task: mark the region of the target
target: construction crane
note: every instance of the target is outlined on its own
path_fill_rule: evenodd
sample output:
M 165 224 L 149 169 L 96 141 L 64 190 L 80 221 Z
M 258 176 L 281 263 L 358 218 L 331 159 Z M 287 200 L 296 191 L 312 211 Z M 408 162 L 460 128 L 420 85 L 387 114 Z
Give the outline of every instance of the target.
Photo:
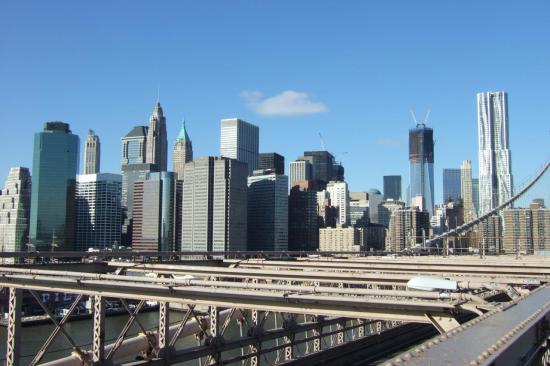
M 321 147 L 323 151 L 327 151 L 326 149 L 325 142 L 321 133 L 319 131 L 318 135 L 319 133 Z

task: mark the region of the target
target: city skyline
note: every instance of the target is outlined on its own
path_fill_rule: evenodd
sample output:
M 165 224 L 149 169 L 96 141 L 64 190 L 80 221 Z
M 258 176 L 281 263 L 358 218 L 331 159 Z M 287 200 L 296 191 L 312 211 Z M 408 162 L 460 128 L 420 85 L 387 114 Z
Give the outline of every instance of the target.
M 217 155 L 219 144 L 219 120 L 237 116 L 260 127 L 260 152 L 277 151 L 286 158 L 287 164 L 308 150 L 322 150 L 318 133 L 323 135 L 327 149 L 343 162 L 350 191 L 382 190 L 382 175 L 402 175 L 405 193 L 408 173 L 406 132 L 415 125 L 409 115 L 409 108 L 432 111 L 427 126 L 434 129 L 436 156 L 434 176 L 439 178 L 444 168 L 458 167 L 463 159 L 473 161 L 473 176 L 477 178 L 477 129 L 475 93 L 502 89 L 509 94 L 510 141 L 515 176 L 521 179 L 537 169 L 542 162 L 529 159 L 529 150 L 547 151 L 549 108 L 545 103 L 548 79 L 542 71 L 547 49 L 538 46 L 547 32 L 541 17 L 548 5 L 540 1 L 529 8 L 511 5 L 498 8 L 500 17 L 484 25 L 491 4 L 478 5 L 474 13 L 469 5 L 458 6 L 437 4 L 412 8 L 404 4 L 390 24 L 381 26 L 375 16 L 389 14 L 390 6 L 357 5 L 334 13 L 333 22 L 343 27 L 335 34 L 350 37 L 349 50 L 338 45 L 337 38 L 312 19 L 311 28 L 295 40 L 286 36 L 288 31 L 276 34 L 262 28 L 257 33 L 273 41 L 285 39 L 287 43 L 275 43 L 267 58 L 259 52 L 267 49 L 240 29 L 231 29 L 225 37 L 226 46 L 215 40 L 221 25 L 201 35 L 202 25 L 190 18 L 185 31 L 177 28 L 185 9 L 191 14 L 205 14 L 205 7 L 197 5 L 175 9 L 173 15 L 166 9 L 151 9 L 136 5 L 135 19 L 123 21 L 130 35 L 115 21 L 123 6 L 116 5 L 104 20 L 113 31 L 94 35 L 87 29 L 64 18 L 68 14 L 88 24 L 95 15 L 76 12 L 79 6 L 67 7 L 61 13 L 55 5 L 23 9 L 17 4 L 9 4 L 7 11 L 14 16 L 0 27 L 11 35 L 0 48 L 13 56 L 0 61 L 4 83 L 0 90 L 0 118 L 17 126 L 5 148 L 18 153 L 0 156 L 0 180 L 5 180 L 11 166 L 32 167 L 32 136 L 45 121 L 60 120 L 67 122 L 82 141 L 88 129 L 94 129 L 102 141 L 102 172 L 119 173 L 119 140 L 135 125 L 146 125 L 160 85 L 160 97 L 167 119 L 168 146 L 172 146 L 184 116 L 193 139 L 195 156 Z M 261 24 L 269 15 L 279 20 L 284 5 L 269 4 L 263 9 L 255 5 L 240 4 L 226 10 L 232 13 L 255 11 L 254 24 Z M 491 45 L 474 37 L 478 32 L 518 18 L 523 30 L 514 33 L 504 28 Z M 241 63 L 224 59 L 223 76 L 216 72 L 204 80 L 205 75 L 220 65 L 213 55 L 232 46 L 251 60 Z M 178 66 L 167 56 L 148 63 L 134 56 L 154 40 L 177 61 Z M 94 56 L 97 66 L 81 58 L 92 50 L 76 43 L 79 36 L 89 37 L 98 54 L 114 53 L 108 64 Z M 476 32 L 443 27 L 454 10 L 458 19 L 467 15 Z M 167 21 L 148 34 L 138 28 L 139 21 L 150 17 Z M 327 39 L 326 44 L 313 40 L 309 48 L 311 56 L 297 48 L 306 37 L 314 34 Z M 115 43 L 106 41 L 111 34 L 129 36 L 129 42 L 119 51 L 112 48 Z M 40 52 L 46 61 L 36 65 L 28 50 L 20 50 L 21 43 Z M 306 9 L 296 4 L 296 14 L 288 19 L 291 25 L 303 20 Z M 277 114 L 276 107 L 285 101 L 297 103 L 286 115 Z M 75 32 L 64 33 L 59 45 L 50 38 L 62 31 L 69 21 Z M 439 38 L 452 37 L 457 50 L 453 51 L 439 45 Z M 436 204 L 442 194 L 442 181 L 435 179 Z M 328 4 L 319 3 L 316 8 L 322 16 L 330 13 Z M 273 53 L 293 52 L 295 56 L 286 61 Z M 524 50 L 522 58 L 512 57 L 514 45 Z M 333 56 L 324 62 L 322 55 L 341 51 L 344 57 Z M 206 22 L 212 27 L 222 16 L 216 13 Z M 262 67 L 271 70 L 276 64 L 277 70 L 272 77 L 264 75 Z M 243 37 L 253 42 L 249 50 L 237 40 Z M 34 77 L 28 81 L 20 71 L 24 66 Z M 73 55 L 68 55 L 63 45 L 77 47 Z M 484 61 L 489 57 L 499 59 L 498 67 Z M 467 55 L 477 53 L 476 60 L 457 55 L 459 51 Z M 210 41 L 216 41 L 202 53 L 199 47 Z M 411 50 L 407 43 L 423 45 L 419 50 Z M 46 28 L 41 15 L 45 13 L 50 16 Z M 74 85 L 75 77 L 81 81 L 86 88 Z M 338 70 L 339 79 L 325 71 Z M 390 31 L 393 21 L 404 23 Z M 184 46 L 169 47 L 182 39 Z M 362 169 L 366 155 L 369 169 Z M 127 82 L 134 71 L 140 75 Z M 405 29 L 412 31 L 402 41 Z M 181 52 L 190 57 L 176 57 Z M 248 67 L 251 61 L 260 66 Z M 526 23 L 527 12 L 532 20 Z M 441 32 L 432 32 L 438 25 Z M 509 46 L 498 45 L 505 40 Z M 131 59 L 130 71 L 125 69 Z

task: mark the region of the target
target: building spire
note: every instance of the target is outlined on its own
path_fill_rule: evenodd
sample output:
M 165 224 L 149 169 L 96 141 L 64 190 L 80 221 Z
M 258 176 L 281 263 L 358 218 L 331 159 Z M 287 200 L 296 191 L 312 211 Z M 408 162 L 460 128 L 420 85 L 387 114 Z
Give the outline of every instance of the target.
M 186 129 L 186 125 L 185 118 L 182 123 L 182 126 L 176 140 L 190 141 L 190 139 L 187 133 Z

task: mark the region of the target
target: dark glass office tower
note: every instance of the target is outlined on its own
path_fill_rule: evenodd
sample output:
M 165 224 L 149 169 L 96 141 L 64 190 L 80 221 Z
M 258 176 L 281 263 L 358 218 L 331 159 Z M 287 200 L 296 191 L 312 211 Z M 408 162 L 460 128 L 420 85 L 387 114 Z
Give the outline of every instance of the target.
M 417 127 L 409 130 L 409 150 L 410 172 L 410 204 L 419 208 L 423 211 L 429 212 L 430 216 L 433 216 L 434 204 L 434 178 L 433 174 L 434 152 L 433 129 L 425 126 L 425 124 L 417 124 Z
M 259 153 L 259 159 L 258 170 L 270 170 L 268 169 L 274 170 L 275 173 L 281 175 L 285 174 L 284 169 L 285 165 L 283 156 L 276 153 Z
M 384 199 L 400 200 L 402 195 L 401 186 L 401 175 L 392 175 L 388 176 L 383 176 L 383 183 Z
M 461 197 L 461 169 L 443 169 L 443 202 L 444 204 L 450 201 L 457 202 Z
M 38 250 L 74 250 L 74 241 L 75 195 L 76 175 L 78 171 L 79 151 L 79 137 L 71 133 L 69 124 L 61 122 L 46 122 L 43 132 L 36 133 L 34 139 L 34 149 L 32 175 L 33 179 L 31 205 L 30 238 Z

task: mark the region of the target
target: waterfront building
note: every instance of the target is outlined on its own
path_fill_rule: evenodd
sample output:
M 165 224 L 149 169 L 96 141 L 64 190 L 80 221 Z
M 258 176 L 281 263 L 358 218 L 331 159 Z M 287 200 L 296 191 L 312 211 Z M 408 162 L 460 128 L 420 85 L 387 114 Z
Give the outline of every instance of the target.
M 132 241 L 132 249 L 144 251 L 171 251 L 175 250 L 174 241 L 174 235 L 175 211 L 174 207 L 175 203 L 175 173 L 171 172 L 154 172 L 147 174 L 146 179 L 134 182 Z
M 550 250 L 550 209 L 545 208 L 541 203 L 534 201 L 529 208 L 519 208 L 505 209 L 503 212 L 504 228 L 503 249 L 505 253 L 512 253 L 523 252 L 529 254 L 548 253 Z
M 96 174 L 100 172 L 100 156 L 101 146 L 99 136 L 97 136 L 93 130 L 89 130 L 85 143 L 84 156 L 84 174 Z
M 433 129 L 427 127 L 422 123 L 418 123 L 415 128 L 409 130 L 409 150 L 410 172 L 410 205 L 418 207 L 422 211 L 427 211 L 432 217 L 434 210 L 434 150 Z
M 309 160 L 297 160 L 290 163 L 290 188 L 294 187 L 294 186 L 300 182 L 307 181 L 312 181 L 312 185 L 314 186 L 314 183 L 312 179 L 312 166 Z
M 32 242 L 38 250 L 74 250 L 75 189 L 79 158 L 79 137 L 71 132 L 69 124 L 61 122 L 46 122 L 43 131 L 35 134 L 32 175 L 33 179 L 31 202 L 30 235 Z
M 86 251 L 90 248 L 99 249 L 105 249 L 118 246 L 121 242 L 122 211 L 121 204 L 122 182 L 122 176 L 118 174 L 113 174 L 103 173 L 101 174 L 86 174 L 77 176 L 76 195 L 76 233 L 75 250 L 80 251 Z
M 222 119 L 221 124 L 220 153 L 222 157 L 230 158 L 248 164 L 248 175 L 251 175 L 253 171 L 257 169 L 259 158 L 259 128 L 252 124 L 237 118 Z
M 167 137 L 166 119 L 163 113 L 163 109 L 157 100 L 153 113 L 150 117 L 149 122 L 149 127 L 147 131 L 146 150 L 146 163 L 157 165 L 159 171 L 167 171 L 168 146 Z
M 28 250 L 25 245 L 28 239 L 30 216 L 31 194 L 31 177 L 29 169 L 24 167 L 14 167 L 10 169 L 8 177 L 5 183 L 4 189 L 0 190 L 0 239 L 2 244 L 0 250 L 3 252 L 24 251 Z
M 248 169 L 246 163 L 232 159 L 213 157 L 200 157 L 186 164 L 183 187 L 183 208 L 182 241 L 181 247 L 183 251 L 241 251 L 246 250 L 247 240 L 247 181 Z
M 336 228 L 328 227 L 319 229 L 319 250 L 322 252 L 347 252 L 352 251 L 357 252 L 362 251 L 366 251 L 367 241 L 366 230 L 362 228 L 348 227 L 343 227 L 338 225 Z
M 258 170 L 269 170 L 267 169 L 273 170 L 276 174 L 283 175 L 285 174 L 284 169 L 285 171 L 285 165 L 284 156 L 273 152 L 274 153 L 259 153 L 259 159 Z
M 384 198 L 385 200 L 392 199 L 396 201 L 402 199 L 402 191 L 401 186 L 402 184 L 400 175 L 390 175 L 383 177 L 383 182 Z
M 477 213 L 475 208 L 474 199 L 473 189 L 472 174 L 472 166 L 470 160 L 464 160 L 461 165 L 461 195 L 463 204 L 464 216 L 464 221 L 468 222 L 477 218 Z
M 423 239 L 429 237 L 430 229 L 430 218 L 428 212 L 421 211 L 417 207 L 413 208 L 406 208 L 393 211 L 391 216 L 388 234 L 386 238 L 386 251 L 399 252 L 413 247 L 417 245 L 422 245 Z
M 319 221 L 317 211 L 317 194 L 312 181 L 302 181 L 296 183 L 290 190 L 288 201 L 288 249 L 292 251 L 316 251 L 319 247 Z
M 349 195 L 348 186 L 346 182 L 342 181 L 330 181 L 327 185 L 326 189 L 330 196 L 331 202 L 333 206 L 338 207 L 338 217 L 337 224 L 344 226 L 349 224 L 350 220 L 349 213 Z
M 443 169 L 443 199 L 442 203 L 444 204 L 450 201 L 457 201 L 461 199 L 461 169 Z
M 247 238 L 248 242 L 247 249 L 255 251 L 284 251 L 288 250 L 288 176 L 277 174 L 272 170 L 255 170 L 252 175 L 248 177 L 248 207 Z
M 489 254 L 494 254 L 501 253 L 503 249 L 502 224 L 502 219 L 500 215 L 495 215 L 487 218 L 482 222 L 474 227 L 475 237 L 481 238 L 481 242 L 478 244 L 481 246 L 480 251 Z
M 478 134 L 479 140 L 479 186 L 480 214 L 487 212 L 505 202 L 513 196 L 513 180 L 511 170 L 511 152 L 509 146 L 508 103 L 507 92 L 497 92 L 477 93 Z
M 183 180 L 184 174 L 185 164 L 193 160 L 193 151 L 192 142 L 188 135 L 186 128 L 185 121 L 184 121 L 175 142 L 173 149 L 173 170 L 176 174 L 176 179 Z

